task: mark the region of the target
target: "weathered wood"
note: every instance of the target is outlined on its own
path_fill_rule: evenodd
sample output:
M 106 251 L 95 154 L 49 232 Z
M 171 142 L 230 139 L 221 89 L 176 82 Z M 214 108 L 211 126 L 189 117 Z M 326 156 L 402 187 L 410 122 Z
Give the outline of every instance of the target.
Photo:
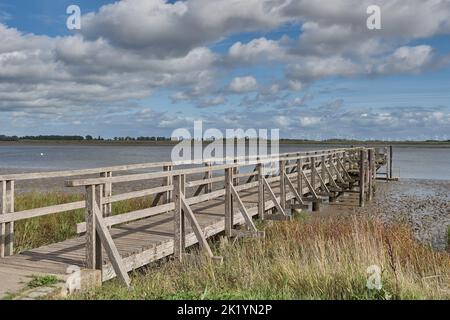
M 138 210 L 126 213 L 119 215 L 111 216 L 104 219 L 108 227 L 123 223 L 129 222 L 140 219 L 146 218 L 157 215 L 161 214 L 168 211 L 174 210 L 174 203 L 167 204 L 161 205 L 154 207 Z M 77 224 L 77 233 L 82 233 L 86 232 L 86 223 L 85 222 Z
M 246 208 L 239 195 L 235 189 L 234 186 L 230 186 L 232 193 L 233 196 L 237 202 L 241 213 L 244 218 L 246 225 L 250 231 L 257 231 L 257 229 L 253 221 Z
M 368 152 L 368 199 L 369 201 L 372 200 L 373 192 L 373 166 L 372 168 L 374 157 L 374 149 L 369 149 Z
M 226 236 L 231 237 L 231 231 L 233 228 L 233 205 L 232 196 L 233 176 L 233 172 L 231 168 L 227 168 L 229 169 L 225 169 L 225 224 L 225 232 Z
M 276 196 L 275 195 L 270 185 L 264 177 L 263 180 L 265 186 L 265 190 L 267 190 L 279 213 L 286 216 L 287 215 L 284 209 L 285 208 L 282 208 L 280 203 Z
M 103 212 L 103 216 L 106 217 L 111 216 L 112 212 L 112 204 L 111 202 L 105 203 L 104 201 L 102 208 Z M 105 183 L 103 186 L 103 198 L 112 196 L 112 183 Z M 112 177 L 112 173 L 111 171 L 101 172 L 100 176 L 108 178 Z
M 391 146 L 393 145 L 389 146 L 389 179 L 392 179 L 393 177 L 393 146 Z
M 177 175 L 173 177 L 174 191 L 174 195 L 173 193 L 175 207 L 174 210 L 174 255 L 177 260 L 182 261 L 185 250 L 185 224 L 183 203 L 182 203 L 184 187 L 184 183 L 185 175 Z
M 264 189 L 264 183 L 263 179 L 264 179 L 263 171 L 263 167 L 262 163 L 257 165 L 258 179 L 258 206 L 258 215 L 261 220 L 264 220 L 265 209 L 264 194 L 265 194 Z
M 281 160 L 279 163 L 279 167 L 280 185 L 280 204 L 283 209 L 284 211 L 286 207 L 286 183 L 285 179 L 286 173 L 286 165 L 285 161 Z
M 86 187 L 86 208 L 85 213 L 86 229 L 86 233 L 85 237 L 86 239 L 86 246 L 85 244 L 86 252 L 86 268 L 91 269 L 95 269 L 96 257 L 96 235 L 95 230 L 96 226 L 95 221 L 96 216 L 94 212 L 94 208 L 98 205 L 96 201 L 96 185 L 91 185 Z
M 104 223 L 103 218 L 97 205 L 95 203 L 93 209 L 95 217 L 93 220 L 95 220 L 96 233 L 101 241 L 103 245 L 116 274 L 119 279 L 126 287 L 130 287 L 130 279 L 128 275 L 125 267 L 122 261 L 122 259 L 115 245 L 113 240 L 107 227 Z
M 293 193 L 294 193 L 295 197 L 299 203 L 299 204 L 304 205 L 305 205 L 302 199 L 302 198 L 298 192 L 295 188 L 293 184 L 289 178 L 286 173 L 284 173 L 285 177 L 285 180 Z
M 365 201 L 365 151 L 366 150 L 362 149 L 360 151 L 359 170 L 359 203 L 360 207 L 364 207 Z
M 318 196 L 315 189 L 314 189 L 312 185 L 306 176 L 303 170 L 301 170 L 301 174 L 312 196 L 314 200 L 317 200 L 318 198 Z
M 168 177 L 164 178 L 164 186 L 166 186 L 168 188 L 166 192 L 164 194 L 164 203 L 166 204 L 172 202 L 172 196 L 173 184 L 173 180 L 172 176 L 166 176 Z M 171 165 L 165 165 L 167 166 L 163 166 L 163 171 L 171 171 L 173 170 L 173 166 Z
M 196 236 L 200 246 L 203 250 L 205 250 L 210 258 L 213 258 L 214 256 L 211 249 L 201 228 L 192 210 L 189 205 L 185 202 L 184 196 L 185 195 L 181 194 L 181 202 L 183 210 L 185 213 Z

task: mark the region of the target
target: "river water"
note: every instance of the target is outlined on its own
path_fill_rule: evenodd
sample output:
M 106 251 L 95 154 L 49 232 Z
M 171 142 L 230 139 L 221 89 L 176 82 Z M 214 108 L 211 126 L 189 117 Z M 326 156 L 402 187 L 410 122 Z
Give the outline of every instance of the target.
M 115 146 L 105 145 L 99 146 L 77 145 L 24 145 L 0 145 L 0 172 L 11 172 L 59 170 L 102 167 L 116 165 L 148 162 L 169 161 L 173 146 Z M 450 180 L 450 148 L 442 147 L 407 146 L 394 146 L 394 175 L 402 178 Z M 322 145 L 281 144 L 279 148 L 281 153 L 303 151 L 330 148 L 336 148 L 336 146 Z

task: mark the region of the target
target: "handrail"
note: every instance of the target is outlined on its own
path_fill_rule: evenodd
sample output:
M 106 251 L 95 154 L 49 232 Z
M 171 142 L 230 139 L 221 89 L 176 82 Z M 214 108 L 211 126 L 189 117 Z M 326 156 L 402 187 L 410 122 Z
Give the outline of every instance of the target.
M 262 159 L 248 161 L 243 164 L 238 162 L 236 163 L 231 163 L 223 165 L 216 165 L 205 167 L 179 169 L 170 171 L 165 171 L 126 175 L 113 177 L 93 178 L 69 180 L 65 181 L 65 186 L 72 187 L 94 185 L 109 183 L 129 182 L 136 181 L 170 177 L 181 174 L 187 175 L 222 170 L 229 168 L 236 168 L 244 165 L 248 166 L 251 165 L 264 164 L 276 161 L 282 161 L 313 158 L 318 158 L 325 155 L 340 153 L 351 150 L 356 152 L 360 148 L 356 148 L 352 149 L 338 149 L 313 151 L 315 154 L 309 154 L 312 152 L 288 153 L 268 156 Z M 233 160 L 230 158 L 224 158 L 226 163 L 226 159 Z
M 0 181 L 9 181 L 13 180 L 15 181 L 67 177 L 87 175 L 105 172 L 120 171 L 125 171 L 154 168 L 166 166 L 192 165 L 209 163 L 218 161 L 218 158 L 208 158 L 201 161 L 185 160 L 187 161 L 175 161 L 153 162 L 124 165 L 83 169 L 79 169 L 59 171 L 39 172 L 8 174 L 0 175 Z M 294 153 L 285 153 L 274 155 L 268 155 L 263 158 L 266 158 L 281 156 L 288 156 L 294 154 L 303 153 L 305 154 L 313 152 L 337 152 L 349 149 L 347 148 L 336 148 L 334 149 L 327 149 L 311 151 L 305 151 Z M 260 156 L 245 156 L 243 157 L 226 157 L 222 159 L 226 161 L 255 159 Z

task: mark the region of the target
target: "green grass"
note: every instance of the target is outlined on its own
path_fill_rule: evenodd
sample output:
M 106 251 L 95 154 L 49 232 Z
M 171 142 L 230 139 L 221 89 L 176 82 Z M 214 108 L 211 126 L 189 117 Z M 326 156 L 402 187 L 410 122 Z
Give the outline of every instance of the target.
M 386 226 L 377 221 L 364 218 L 322 218 L 318 219 L 303 215 L 300 219 L 290 222 L 278 222 L 266 227 L 266 240 L 246 239 L 233 243 L 223 240 L 213 246 L 214 254 L 224 256 L 224 264 L 218 265 L 200 253 L 197 258 L 182 263 L 172 261 L 148 267 L 132 273 L 132 290 L 124 289 L 116 279 L 108 282 L 101 287 L 72 297 L 78 299 L 353 299 L 449 299 L 450 259 L 449 254 L 432 250 L 415 242 L 409 230 L 403 226 Z M 366 288 L 368 275 L 366 271 L 367 267 L 374 264 L 381 266 L 383 287 L 380 291 Z
M 31 281 L 27 284 L 27 286 L 29 289 L 47 286 L 52 286 L 58 283 L 59 281 L 57 277 L 52 275 L 47 275 L 49 276 L 33 276 Z

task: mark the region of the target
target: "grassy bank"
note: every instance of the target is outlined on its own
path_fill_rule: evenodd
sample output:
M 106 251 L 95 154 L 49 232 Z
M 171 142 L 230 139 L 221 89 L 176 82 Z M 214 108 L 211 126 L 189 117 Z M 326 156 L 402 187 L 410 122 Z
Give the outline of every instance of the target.
M 200 254 L 199 258 L 180 263 L 173 260 L 132 273 L 133 288 L 128 290 L 120 286 L 116 280 L 108 281 L 103 287 L 72 297 L 79 299 L 427 299 L 450 299 L 450 258 L 449 254 L 434 251 L 415 242 L 409 230 L 402 225 L 386 226 L 377 221 L 366 218 L 340 218 L 336 217 L 319 219 L 304 216 L 292 222 L 278 222 L 266 228 L 267 235 L 265 240 L 247 239 L 234 243 L 222 241 L 214 247 L 215 254 L 224 256 L 224 263 L 220 265 L 214 264 Z M 381 278 L 383 286 L 381 290 L 370 290 L 366 287 L 368 276 L 366 269 L 372 265 L 378 265 L 382 271 Z

